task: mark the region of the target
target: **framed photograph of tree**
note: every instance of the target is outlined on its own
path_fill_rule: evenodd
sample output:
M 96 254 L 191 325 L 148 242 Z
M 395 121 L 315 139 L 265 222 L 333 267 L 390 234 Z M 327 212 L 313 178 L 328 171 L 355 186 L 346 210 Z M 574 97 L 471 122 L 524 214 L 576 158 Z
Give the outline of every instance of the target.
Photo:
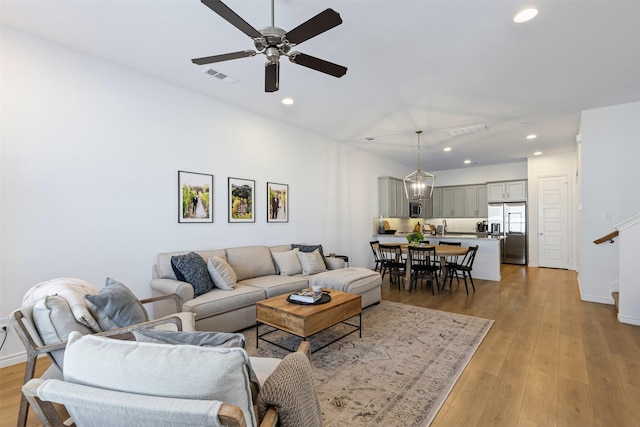
M 182 171 L 178 171 L 179 207 L 178 223 L 213 223 L 213 175 Z
M 267 223 L 288 222 L 289 205 L 288 202 L 289 196 L 288 185 L 286 184 L 267 182 Z
M 228 177 L 228 220 L 231 223 L 246 222 L 255 222 L 255 181 L 253 180 L 234 178 Z

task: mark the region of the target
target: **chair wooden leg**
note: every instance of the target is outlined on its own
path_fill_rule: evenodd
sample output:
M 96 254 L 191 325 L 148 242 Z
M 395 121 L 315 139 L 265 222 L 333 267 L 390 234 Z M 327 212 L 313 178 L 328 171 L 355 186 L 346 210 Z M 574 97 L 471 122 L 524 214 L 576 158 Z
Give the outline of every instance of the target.
M 466 277 L 467 277 L 465 272 L 463 270 L 462 275 L 463 273 L 463 278 L 465 286 L 467 296 L 469 294 L 468 291 L 468 287 Z
M 474 292 L 475 292 L 475 288 L 473 280 L 471 275 L 471 271 L 468 272 L 468 273 L 470 281 L 471 281 L 472 287 Z
M 17 427 L 25 427 L 27 422 L 28 411 L 29 407 L 29 403 L 26 397 L 22 393 L 21 397 L 18 416 Z M 27 354 L 27 360 L 24 378 L 24 384 L 26 384 L 29 380 L 33 379 L 35 371 L 37 358 L 35 354 Z

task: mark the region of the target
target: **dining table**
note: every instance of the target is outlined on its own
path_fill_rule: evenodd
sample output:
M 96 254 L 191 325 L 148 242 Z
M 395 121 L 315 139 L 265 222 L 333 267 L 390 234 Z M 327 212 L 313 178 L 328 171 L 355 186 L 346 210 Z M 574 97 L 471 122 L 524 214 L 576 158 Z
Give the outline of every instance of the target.
M 399 244 L 403 253 L 406 254 L 406 266 L 405 285 L 404 283 L 405 290 L 409 291 L 411 282 L 411 261 L 408 246 L 430 247 L 434 247 L 435 249 L 436 256 L 440 257 L 440 266 L 441 270 L 440 274 L 444 283 L 445 278 L 443 275 L 445 271 L 446 261 L 446 257 L 457 256 L 462 256 L 466 254 L 468 249 L 467 247 L 444 245 L 422 244 Z M 387 244 L 380 243 L 380 247 L 387 246 L 398 246 L 398 244 L 386 243 Z M 440 287 L 438 284 L 438 290 Z

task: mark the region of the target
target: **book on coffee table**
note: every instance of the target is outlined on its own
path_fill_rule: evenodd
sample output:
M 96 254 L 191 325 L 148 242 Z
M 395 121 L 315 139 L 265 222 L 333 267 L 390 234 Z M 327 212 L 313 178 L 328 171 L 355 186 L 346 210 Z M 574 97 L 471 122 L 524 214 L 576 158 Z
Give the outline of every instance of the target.
M 311 291 L 302 290 L 298 292 L 292 293 L 289 298 L 292 300 L 307 303 L 314 303 L 320 299 L 322 295 L 321 293 L 316 294 Z

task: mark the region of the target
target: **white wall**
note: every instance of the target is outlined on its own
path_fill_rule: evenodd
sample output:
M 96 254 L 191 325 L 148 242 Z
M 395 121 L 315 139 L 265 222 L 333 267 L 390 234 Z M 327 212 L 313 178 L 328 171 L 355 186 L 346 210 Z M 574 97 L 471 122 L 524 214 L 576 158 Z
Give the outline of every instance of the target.
M 263 244 L 268 245 L 296 242 L 322 243 L 328 252 L 349 254 L 352 266 L 372 264 L 369 243 L 371 233 L 370 219 L 378 214 L 377 177 L 383 175 L 404 176 L 412 169 L 325 138 L 256 115 L 249 112 L 7 28 L 2 28 L 1 92 L 0 255 L 0 317 L 5 317 L 21 305 L 22 296 L 35 283 L 57 277 L 81 277 L 101 287 L 108 275 L 127 284 L 141 299 L 150 295 L 151 268 L 158 252 Z M 178 224 L 177 170 L 214 174 L 214 224 Z M 229 176 L 256 180 L 256 223 L 227 224 L 227 180 Z M 266 224 L 266 181 L 290 184 L 290 221 L 285 224 Z M 5 362 L 24 350 L 12 333 L 0 356 Z
M 575 219 L 578 212 L 578 191 L 576 171 L 577 167 L 577 152 L 571 152 L 557 155 L 542 156 L 529 158 L 528 163 L 528 197 L 529 241 L 528 266 L 538 266 L 538 178 L 559 175 L 567 175 L 569 184 L 568 195 L 569 210 L 568 214 L 570 231 L 569 236 L 570 269 L 577 270 L 576 257 L 577 246 L 575 237 L 578 232 Z
M 581 120 L 580 135 L 582 140 L 580 153 L 581 159 L 579 174 L 581 178 L 581 230 L 579 280 L 583 300 L 608 303 L 613 303 L 611 296 L 611 286 L 616 287 L 618 278 L 618 245 L 606 243 L 599 245 L 593 244 L 594 240 L 613 231 L 613 226 L 635 215 L 640 213 L 640 191 L 638 187 L 640 182 L 640 102 L 636 102 L 609 107 L 584 111 Z

